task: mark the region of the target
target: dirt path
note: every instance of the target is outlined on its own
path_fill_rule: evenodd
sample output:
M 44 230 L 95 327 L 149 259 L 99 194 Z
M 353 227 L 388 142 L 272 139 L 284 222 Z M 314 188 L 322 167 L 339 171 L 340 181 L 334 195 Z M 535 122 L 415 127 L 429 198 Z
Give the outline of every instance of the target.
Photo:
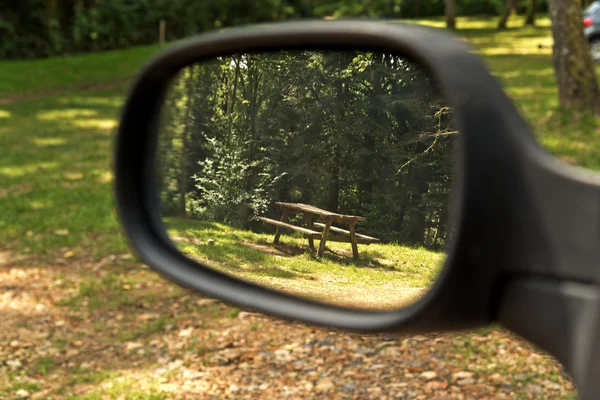
M 387 334 L 371 336 L 334 332 L 276 320 L 258 314 L 243 312 L 216 301 L 199 297 L 162 280 L 146 268 L 135 263 L 126 255 L 115 255 L 96 262 L 81 259 L 59 266 L 32 265 L 27 267 L 11 267 L 10 254 L 4 253 L 0 271 L 0 399 L 32 398 L 42 399 L 91 398 L 207 399 L 218 398 L 263 399 L 319 399 L 323 398 L 358 399 L 433 399 L 566 398 L 572 390 L 571 383 L 551 357 L 533 351 L 529 346 L 506 333 L 491 329 L 468 333 L 405 337 Z

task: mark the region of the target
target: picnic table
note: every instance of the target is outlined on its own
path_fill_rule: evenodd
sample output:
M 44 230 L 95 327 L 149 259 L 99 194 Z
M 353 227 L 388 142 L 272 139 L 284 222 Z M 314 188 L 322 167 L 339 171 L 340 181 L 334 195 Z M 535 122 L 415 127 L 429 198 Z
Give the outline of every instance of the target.
M 354 258 L 358 259 L 358 244 L 367 244 L 379 242 L 379 239 L 372 237 L 356 233 L 356 226 L 359 221 L 365 221 L 366 217 L 351 215 L 345 215 L 329 211 L 306 204 L 299 203 L 275 202 L 282 210 L 282 214 L 280 220 L 276 220 L 264 217 L 258 217 L 262 221 L 277 227 L 274 240 L 274 244 L 278 244 L 282 229 L 289 229 L 302 233 L 308 240 L 310 249 L 315 250 L 314 243 L 314 239 L 320 240 L 318 252 L 319 257 L 323 255 L 325 245 L 327 241 L 342 242 L 347 242 L 351 243 Z M 305 226 L 299 226 L 288 223 L 288 217 L 294 213 L 298 213 L 303 214 L 303 219 Z M 331 225 L 334 223 L 346 225 L 348 230 L 337 227 Z M 324 222 L 314 222 L 312 216 L 316 216 Z

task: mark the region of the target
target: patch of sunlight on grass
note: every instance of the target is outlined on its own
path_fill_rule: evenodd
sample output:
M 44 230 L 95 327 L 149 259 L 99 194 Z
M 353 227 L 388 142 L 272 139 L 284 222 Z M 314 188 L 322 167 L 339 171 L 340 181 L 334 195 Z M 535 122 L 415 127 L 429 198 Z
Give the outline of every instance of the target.
M 499 72 L 498 75 L 504 79 L 523 78 L 534 76 L 535 77 L 550 77 L 554 78 L 555 74 L 553 68 L 541 68 L 543 69 L 533 70 L 529 69 L 525 71 L 521 70 L 513 71 Z
M 513 31 L 498 31 L 492 40 L 489 36 L 476 36 L 472 33 L 466 35 L 471 43 L 485 56 L 504 55 L 514 54 L 515 55 L 525 55 L 529 54 L 550 56 L 552 53 L 552 47 L 553 41 L 550 30 L 539 30 L 532 31 L 530 35 L 526 36 L 520 36 Z
M 2 119 L 6 119 L 10 118 L 11 114 L 10 112 L 6 110 L 0 109 L 0 118 Z
M 499 18 L 483 16 L 484 17 L 456 17 L 456 23 L 458 28 L 456 33 L 460 33 L 460 29 L 478 30 L 495 29 L 497 26 Z M 432 18 L 411 20 L 399 20 L 400 22 L 409 23 L 414 23 L 439 28 L 446 28 L 446 20 L 442 17 L 436 17 Z M 539 14 L 536 19 L 536 28 L 548 28 L 552 25 L 550 19 L 545 15 Z M 516 17 L 512 16 L 508 21 L 507 25 L 508 29 L 515 29 L 523 27 L 523 21 L 522 17 Z
M 34 200 L 29 202 L 30 208 L 34 210 L 39 210 L 49 208 L 53 206 L 54 205 L 50 202 L 46 202 Z
M 38 171 L 43 170 L 55 169 L 59 167 L 57 162 L 41 162 L 39 163 L 34 163 L 26 165 L 16 166 L 9 166 L 0 168 L 0 175 L 13 178 L 17 177 L 21 177 L 38 172 Z
M 72 121 L 72 124 L 80 128 L 95 128 L 107 130 L 114 129 L 118 124 L 117 120 L 113 119 L 88 119 L 86 120 L 76 120 Z
M 62 138 L 33 138 L 33 142 L 38 146 L 42 147 L 51 146 L 56 146 L 65 144 L 67 142 L 66 139 Z
M 402 20 L 399 22 L 417 24 L 432 27 L 439 28 L 443 28 L 447 27 L 445 21 L 439 20 Z
M 83 179 L 84 175 L 83 173 L 77 172 L 67 172 L 63 173 L 63 175 L 66 179 L 71 180 L 78 180 Z
M 68 104 L 70 105 L 74 103 L 81 106 L 103 106 L 118 107 L 122 104 L 123 100 L 122 96 L 83 96 L 73 95 L 64 97 L 58 100 L 58 104 Z
M 94 399 L 98 398 L 125 399 L 156 400 L 161 400 L 169 398 L 166 392 L 162 391 L 159 377 L 154 376 L 149 370 L 140 370 L 139 368 L 134 370 L 119 370 L 117 375 L 113 370 L 111 374 L 105 377 L 106 379 L 99 378 L 88 388 L 91 390 L 82 396 L 78 396 L 79 399 Z
M 534 87 L 510 87 L 506 89 L 510 95 L 518 99 L 518 98 L 522 97 L 524 99 L 533 99 L 541 93 L 550 96 L 557 96 L 556 88 Z
M 113 181 L 114 177 L 113 178 L 113 173 L 110 171 L 102 171 L 99 176 L 99 181 L 103 183 L 109 183 Z
M 47 111 L 41 112 L 37 114 L 36 118 L 40 120 L 48 120 L 69 119 L 85 117 L 93 117 L 98 115 L 98 111 L 90 109 L 66 109 L 62 110 L 57 110 Z
M 450 31 L 460 38 L 466 39 L 480 54 L 487 56 L 516 55 L 526 55 L 530 54 L 551 56 L 553 42 L 550 29 L 551 23 L 550 19 L 544 15 L 538 15 L 535 27 L 523 26 L 523 18 L 514 16 L 509 19 L 506 30 L 497 30 L 498 17 L 457 17 L 457 29 Z M 418 24 L 436 28 L 445 29 L 446 25 L 444 18 L 430 18 L 417 20 L 402 20 L 401 22 Z
M 502 47 L 485 47 L 479 50 L 481 53 L 487 56 L 498 55 L 511 55 L 515 54 L 524 55 L 532 53 L 532 49 L 526 46 L 519 46 L 518 44 L 514 44 L 514 45 Z M 538 54 L 551 54 L 551 50 L 540 50 Z

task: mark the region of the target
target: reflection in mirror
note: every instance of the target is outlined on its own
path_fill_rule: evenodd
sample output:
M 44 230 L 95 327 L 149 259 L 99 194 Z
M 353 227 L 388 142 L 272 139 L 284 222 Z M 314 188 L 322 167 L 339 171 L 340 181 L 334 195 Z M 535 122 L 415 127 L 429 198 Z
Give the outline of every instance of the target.
M 185 256 L 233 276 L 292 294 L 327 303 L 376 310 L 395 308 L 414 302 L 432 285 L 442 266 L 449 233 L 448 221 L 454 155 L 458 144 L 452 116 L 437 85 L 424 68 L 398 55 L 361 51 L 283 51 L 222 57 L 187 67 L 174 78 L 162 112 L 158 147 L 156 176 L 162 216 L 170 238 Z

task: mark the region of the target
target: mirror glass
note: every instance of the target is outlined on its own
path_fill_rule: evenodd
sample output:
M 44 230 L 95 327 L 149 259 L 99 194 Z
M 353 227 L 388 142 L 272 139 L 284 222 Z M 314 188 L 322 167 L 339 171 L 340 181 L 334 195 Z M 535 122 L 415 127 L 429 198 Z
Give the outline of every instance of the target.
M 449 233 L 449 212 L 453 167 L 458 142 L 452 113 L 435 81 L 425 68 L 399 55 L 366 51 L 299 50 L 229 55 L 185 67 L 172 81 L 161 115 L 156 174 L 163 221 L 171 240 L 185 256 L 238 278 L 322 302 L 373 310 L 393 309 L 414 302 L 431 286 L 443 265 Z

